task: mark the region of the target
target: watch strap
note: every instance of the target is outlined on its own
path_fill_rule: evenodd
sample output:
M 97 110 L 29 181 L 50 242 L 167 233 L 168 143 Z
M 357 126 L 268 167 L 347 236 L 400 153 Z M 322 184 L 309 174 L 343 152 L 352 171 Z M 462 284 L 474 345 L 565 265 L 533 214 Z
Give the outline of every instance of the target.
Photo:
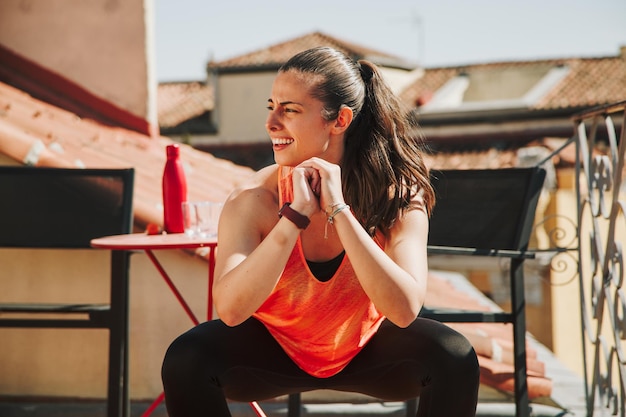
M 286 202 L 278 212 L 279 217 L 285 217 L 297 226 L 298 228 L 303 230 L 307 228 L 310 222 L 310 219 L 290 207 L 290 202 Z

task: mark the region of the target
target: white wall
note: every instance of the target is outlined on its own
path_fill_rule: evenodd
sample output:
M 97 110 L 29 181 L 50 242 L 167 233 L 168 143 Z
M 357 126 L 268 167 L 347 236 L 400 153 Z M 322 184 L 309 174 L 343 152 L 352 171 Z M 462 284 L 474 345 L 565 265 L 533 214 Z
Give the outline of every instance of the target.
M 215 144 L 231 144 L 254 143 L 265 141 L 270 142 L 265 129 L 265 123 L 268 112 L 267 107 L 267 101 L 271 93 L 272 84 L 276 75 L 275 71 L 270 72 L 263 72 L 243 74 L 230 74 L 220 75 L 217 86 L 216 99 L 216 112 L 218 127 L 218 134 L 210 143 Z

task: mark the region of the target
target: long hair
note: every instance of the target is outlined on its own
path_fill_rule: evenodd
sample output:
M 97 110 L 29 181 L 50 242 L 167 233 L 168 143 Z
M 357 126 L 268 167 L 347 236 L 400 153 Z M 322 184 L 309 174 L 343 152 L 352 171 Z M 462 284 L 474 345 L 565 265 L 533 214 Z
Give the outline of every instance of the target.
M 329 121 L 336 119 L 341 108 L 346 106 L 352 109 L 354 118 L 345 135 L 345 150 L 342 162 L 342 181 L 344 197 L 365 229 L 372 235 L 378 229 L 386 234 L 404 210 L 414 208 L 411 203 L 417 192 L 422 194 L 423 203 L 427 213 L 431 213 L 435 200 L 434 191 L 430 182 L 429 173 L 422 156 L 423 139 L 419 132 L 419 126 L 386 84 L 376 66 L 367 60 L 354 61 L 341 52 L 328 47 L 319 47 L 304 51 L 294 56 L 280 68 L 280 72 L 295 71 L 314 75 L 312 93 L 313 97 L 321 101 L 324 108 L 322 116 Z

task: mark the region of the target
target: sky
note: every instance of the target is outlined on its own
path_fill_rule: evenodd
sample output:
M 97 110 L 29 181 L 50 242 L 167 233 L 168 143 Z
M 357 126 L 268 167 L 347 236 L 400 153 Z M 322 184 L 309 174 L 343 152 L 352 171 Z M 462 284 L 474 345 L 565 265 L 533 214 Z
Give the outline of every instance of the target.
M 205 80 L 205 64 L 211 59 L 218 61 L 248 53 L 316 31 L 347 41 L 402 57 L 427 68 L 487 62 L 577 57 L 618 56 L 620 46 L 626 46 L 626 0 L 316 0 L 312 1 L 242 0 L 153 0 L 156 73 L 158 82 Z

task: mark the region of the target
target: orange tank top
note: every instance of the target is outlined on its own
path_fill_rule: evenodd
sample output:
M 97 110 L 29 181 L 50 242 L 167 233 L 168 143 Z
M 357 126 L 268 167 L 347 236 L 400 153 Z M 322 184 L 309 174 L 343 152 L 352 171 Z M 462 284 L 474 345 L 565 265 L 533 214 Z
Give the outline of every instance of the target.
M 300 368 L 315 377 L 329 377 L 341 371 L 366 344 L 377 331 L 384 318 L 366 295 L 356 277 L 348 258 L 344 257 L 343 261 L 331 279 L 325 282 L 319 281 L 309 270 L 302 249 L 300 237 L 297 242 L 274 290 L 253 316 L 262 322 L 285 351 Z M 280 170 L 288 168 L 279 167 L 279 195 L 280 205 L 292 200 L 292 188 L 291 175 L 282 175 Z

